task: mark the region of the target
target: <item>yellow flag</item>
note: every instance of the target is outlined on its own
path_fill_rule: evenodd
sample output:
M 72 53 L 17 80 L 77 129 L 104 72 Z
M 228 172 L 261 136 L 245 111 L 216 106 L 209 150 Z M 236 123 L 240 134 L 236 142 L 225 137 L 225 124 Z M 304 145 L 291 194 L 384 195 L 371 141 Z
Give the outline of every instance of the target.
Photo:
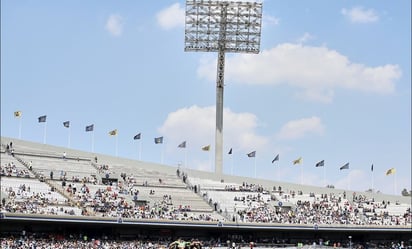
M 15 117 L 21 117 L 22 113 L 21 111 L 15 111 L 14 114 Z
M 292 162 L 294 163 L 292 164 L 296 165 L 297 164 L 301 164 L 302 162 L 302 157 L 300 157 Z
M 117 135 L 117 129 L 110 131 L 109 134 L 110 136 L 114 136 Z
M 208 145 L 201 148 L 203 149 L 201 150 L 205 151 L 209 151 L 210 149 L 210 145 Z
M 390 168 L 392 169 L 387 170 L 386 175 L 390 175 L 396 173 L 396 169 L 394 168 Z

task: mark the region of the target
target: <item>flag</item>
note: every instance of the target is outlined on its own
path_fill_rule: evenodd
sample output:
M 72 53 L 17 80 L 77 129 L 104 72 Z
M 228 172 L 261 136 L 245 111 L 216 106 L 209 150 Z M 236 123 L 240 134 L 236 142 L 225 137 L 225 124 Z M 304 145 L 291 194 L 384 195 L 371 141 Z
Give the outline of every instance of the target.
M 302 163 L 302 157 L 299 157 L 299 158 L 293 161 L 293 165 L 300 164 Z
M 386 175 L 390 175 L 396 173 L 396 169 L 394 168 L 390 168 L 392 169 L 387 170 Z
M 319 163 L 316 163 L 315 167 L 323 167 L 324 165 L 324 160 L 321 161 L 317 162 Z
M 163 136 L 155 138 L 154 139 L 155 144 L 160 144 L 158 143 L 162 144 L 163 142 Z
M 231 147 L 228 153 L 230 156 L 232 153 L 232 149 Z
M 205 151 L 209 151 L 210 149 L 210 145 L 208 145 L 201 148 L 203 149 L 201 150 Z
M 141 139 L 141 133 L 139 133 L 133 137 L 134 140 L 138 140 Z
M 347 163 L 341 167 L 340 166 L 340 170 L 347 169 L 349 169 L 349 163 Z
M 21 111 L 15 111 L 14 113 L 14 117 L 21 117 L 22 113 Z
M 178 148 L 186 148 L 186 141 L 182 142 L 182 143 L 178 145 Z
M 246 155 L 249 157 L 255 157 L 256 155 L 256 151 L 253 151 L 249 153 Z
M 275 161 L 279 161 L 279 153 L 272 161 L 273 164 Z
M 371 166 L 371 170 L 373 173 L 374 168 L 373 163 Z
M 85 131 L 87 132 L 95 130 L 94 129 L 94 124 L 92 124 L 87 126 L 86 125 Z
M 69 128 L 70 126 L 70 121 L 67 121 L 63 122 L 64 127 Z
M 38 121 L 39 123 L 42 122 L 46 122 L 46 120 L 47 116 L 45 115 L 38 117 Z
M 116 128 L 115 130 L 110 131 L 109 134 L 111 136 L 116 136 L 118 132 Z

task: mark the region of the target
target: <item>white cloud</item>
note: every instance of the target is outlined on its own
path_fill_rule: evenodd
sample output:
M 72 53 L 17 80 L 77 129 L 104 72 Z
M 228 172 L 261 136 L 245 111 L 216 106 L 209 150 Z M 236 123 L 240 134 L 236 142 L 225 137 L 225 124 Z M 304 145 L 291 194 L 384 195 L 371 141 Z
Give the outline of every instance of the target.
M 293 120 L 288 122 L 284 125 L 282 127 L 278 133 L 277 138 L 285 140 L 289 140 L 298 139 L 303 137 L 309 134 L 314 134 L 321 135 L 323 134 L 325 129 L 320 118 L 314 116 L 314 117 L 298 119 L 299 120 Z
M 163 28 L 167 30 L 169 30 L 178 27 L 184 27 L 185 21 L 185 9 L 181 7 L 179 3 L 175 3 L 167 8 L 160 11 L 156 16 L 159 25 Z
M 334 95 L 334 91 L 330 89 L 307 89 L 302 92 L 298 92 L 296 95 L 298 98 L 307 100 L 312 101 L 324 103 L 331 103 L 333 99 Z
M 315 38 L 314 36 L 307 32 L 305 32 L 302 36 L 298 38 L 297 43 L 300 44 L 306 43 L 306 42 Z
M 170 113 L 158 131 L 162 134 L 167 135 L 169 141 L 175 148 L 182 140 L 187 140 L 189 146 L 193 148 L 200 148 L 210 143 L 214 148 L 215 134 L 215 106 L 205 107 L 200 107 L 195 105 L 190 107 L 180 109 Z M 258 126 L 256 115 L 249 113 L 235 113 L 226 107 L 224 110 L 224 144 L 230 145 L 239 151 L 248 152 L 252 148 L 256 149 L 264 148 L 268 143 L 268 139 L 257 134 L 256 130 Z
M 111 14 L 113 15 L 110 15 L 106 23 L 106 25 L 105 27 L 107 31 L 109 31 L 110 34 L 114 36 L 118 36 L 122 35 L 123 31 L 123 18 L 119 15 L 115 14 Z
M 375 22 L 379 20 L 379 17 L 375 10 L 371 9 L 366 9 L 362 7 L 353 7 L 353 8 L 349 10 L 345 8 L 342 9 L 341 12 L 344 16 L 348 18 L 351 22 L 356 23 L 368 23 Z
M 274 26 L 279 25 L 280 21 L 280 19 L 269 15 L 263 15 L 262 20 L 262 24 L 263 26 L 267 25 L 270 26 Z
M 271 49 L 262 51 L 259 55 L 241 54 L 236 54 L 226 59 L 226 65 L 225 78 L 232 83 L 251 84 L 272 85 L 287 84 L 304 90 L 305 94 L 309 98 L 318 100 L 324 102 L 330 102 L 333 96 L 333 90 L 341 88 L 374 93 L 389 94 L 395 92 L 395 81 L 401 77 L 401 71 L 398 65 L 389 64 L 372 67 L 362 64 L 352 62 L 345 56 L 336 51 L 328 49 L 327 47 L 307 46 L 300 44 L 283 43 Z M 207 56 L 203 57 L 197 70 L 198 76 L 213 81 L 216 73 L 216 57 Z

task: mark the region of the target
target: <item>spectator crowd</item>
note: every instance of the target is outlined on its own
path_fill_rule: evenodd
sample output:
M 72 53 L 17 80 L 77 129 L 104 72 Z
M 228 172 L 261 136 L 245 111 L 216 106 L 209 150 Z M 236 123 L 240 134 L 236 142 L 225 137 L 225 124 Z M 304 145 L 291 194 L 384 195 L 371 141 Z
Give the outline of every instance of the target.
M 37 174 L 33 169 L 32 161 L 28 162 L 19 159 L 17 155 L 13 154 L 12 159 L 0 165 L 0 175 L 9 178 L 15 177 L 40 181 L 45 188 L 39 189 L 33 189 L 29 183 L 16 186 L 7 186 L 3 183 L 1 187 L 2 194 L 0 211 L 13 213 L 55 215 L 73 215 L 118 218 L 126 219 L 154 219 L 219 222 L 226 221 L 252 223 L 267 223 L 313 225 L 341 225 L 412 226 L 412 217 L 410 207 L 401 214 L 391 214 L 387 208 L 396 205 L 387 201 L 377 202 L 363 195 L 354 193 L 351 197 L 346 196 L 346 192 L 338 194 L 320 194 L 310 193 L 305 195 L 302 190 L 285 192 L 281 186 L 272 190 L 265 189 L 262 185 L 243 182 L 242 184 L 228 184 L 217 191 L 237 194 L 232 200 L 224 200 L 213 197 L 212 191 L 199 184 L 192 184 L 188 175 L 178 168 L 176 175 L 186 187 L 205 199 L 210 206 L 210 212 L 197 212 L 192 209 L 190 201 L 175 204 L 173 190 L 168 194 L 156 193 L 155 187 L 164 187 L 164 182 L 161 178 L 148 184 L 145 180 L 141 186 L 136 181 L 132 174 L 121 173 L 118 182 L 103 182 L 98 180 L 95 175 L 74 175 L 68 178 L 65 171 L 60 170 L 60 177 L 54 177 L 52 170 L 47 178 L 42 174 Z M 107 164 L 97 164 L 97 159 L 90 164 L 96 168 L 97 173 L 108 177 L 116 171 Z M 231 203 L 235 207 L 231 212 L 224 207 L 222 211 L 223 201 Z M 142 198 L 141 188 L 151 188 L 149 195 Z M 293 205 L 285 206 L 275 205 L 282 201 L 289 202 Z M 6 148 L 9 152 L 13 145 L 11 144 Z M 65 156 L 64 161 L 69 162 Z

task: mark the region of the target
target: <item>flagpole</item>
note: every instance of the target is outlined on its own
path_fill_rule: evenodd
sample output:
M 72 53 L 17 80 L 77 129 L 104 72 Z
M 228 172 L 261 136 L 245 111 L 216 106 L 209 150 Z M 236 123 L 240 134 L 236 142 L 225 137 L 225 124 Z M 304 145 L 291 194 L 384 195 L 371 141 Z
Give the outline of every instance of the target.
M 162 142 L 161 155 L 161 164 L 163 164 L 163 148 L 164 146 Z
M 276 165 L 275 165 L 276 179 L 277 182 L 279 182 L 279 169 L 276 169 Z M 278 166 L 277 168 L 279 168 Z
M 394 195 L 396 195 L 396 190 L 397 186 L 396 181 L 396 172 L 394 175 Z
M 231 167 L 231 175 L 233 175 L 233 155 L 230 155 Z M 233 153 L 233 152 L 232 151 L 232 153 Z
M 350 178 L 349 173 L 350 175 L 350 170 L 348 170 L 347 179 L 348 179 L 347 182 L 347 189 L 350 190 Z
M 21 119 L 23 118 L 19 117 L 19 139 L 21 139 L 21 135 L 22 123 Z
M 118 135 L 116 134 L 115 149 L 115 154 L 117 158 L 118 156 Z
M 256 155 L 254 158 L 254 176 L 256 179 Z
M 208 162 L 209 160 L 208 165 L 210 168 L 211 166 L 211 159 L 210 146 L 208 152 L 207 150 L 208 154 L 208 159 L 209 157 Z
M 185 162 L 184 160 L 184 165 L 186 168 L 187 162 L 187 148 L 186 147 L 184 148 L 185 158 L 184 156 L 185 160 L 184 158 Z
M 300 183 L 302 186 L 303 182 L 303 168 L 301 164 L 300 166 Z
M 140 140 L 139 143 L 139 160 L 141 160 L 141 155 L 142 147 L 142 143 L 140 139 L 138 140 Z
M 68 148 L 70 148 L 70 133 L 71 135 L 70 127 L 68 127 Z
M 372 169 L 372 194 L 374 191 L 374 173 Z
M 44 126 L 44 136 L 43 143 L 46 144 L 46 134 L 47 122 L 43 122 L 45 123 Z
M 324 177 L 323 181 L 324 185 L 323 187 L 326 187 L 326 177 L 325 164 L 323 167 L 323 179 Z
M 92 137 L 91 146 L 92 152 L 94 152 L 94 131 L 93 129 L 91 136 Z

